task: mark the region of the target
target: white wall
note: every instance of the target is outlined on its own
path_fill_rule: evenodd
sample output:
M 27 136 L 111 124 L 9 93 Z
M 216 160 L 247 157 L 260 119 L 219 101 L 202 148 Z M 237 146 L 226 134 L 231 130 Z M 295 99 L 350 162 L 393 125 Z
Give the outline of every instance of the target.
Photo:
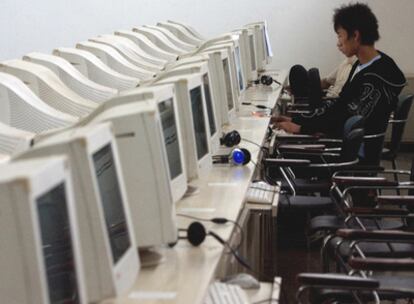
M 328 72 L 343 58 L 336 48 L 336 37 L 332 27 L 332 13 L 334 8 L 349 1 L 335 0 L 284 0 L 262 1 L 230 0 L 179 0 L 173 1 L 159 0 L 1 0 L 0 4 L 0 60 L 16 58 L 30 51 L 39 51 L 50 52 L 54 47 L 65 46 L 72 46 L 77 42 L 99 34 L 109 33 L 116 29 L 127 29 L 139 24 L 151 24 L 168 19 L 189 23 L 206 37 L 211 37 L 253 21 L 266 19 L 269 23 L 270 33 L 275 55 L 273 67 L 287 67 L 299 62 L 309 68 L 315 66 L 320 68 L 322 73 Z M 405 72 L 414 72 L 414 45 L 413 41 L 414 25 L 412 14 L 414 10 L 414 0 L 367 0 L 379 19 L 381 38 L 378 47 L 393 57 Z

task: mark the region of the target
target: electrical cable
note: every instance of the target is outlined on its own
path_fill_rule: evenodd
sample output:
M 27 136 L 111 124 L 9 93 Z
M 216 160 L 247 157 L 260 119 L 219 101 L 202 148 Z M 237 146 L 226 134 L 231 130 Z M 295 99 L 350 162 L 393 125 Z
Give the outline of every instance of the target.
M 236 227 L 237 227 L 240 233 L 240 240 L 236 247 L 238 249 L 242 243 L 244 239 L 244 231 L 240 224 L 233 220 L 230 220 L 225 218 L 217 217 L 209 219 L 196 217 L 194 216 L 183 214 L 176 214 L 176 216 L 183 217 L 203 222 L 211 222 L 217 224 L 222 224 L 231 223 Z M 186 229 L 179 229 L 179 231 L 186 231 Z
M 257 143 L 245 138 L 241 138 L 241 140 L 252 144 L 260 148 L 263 148 L 263 146 L 258 144 Z
M 272 108 L 264 105 L 260 105 L 249 102 L 243 102 L 240 104 L 245 105 L 251 105 L 257 107 L 255 108 L 264 109 L 273 110 Z

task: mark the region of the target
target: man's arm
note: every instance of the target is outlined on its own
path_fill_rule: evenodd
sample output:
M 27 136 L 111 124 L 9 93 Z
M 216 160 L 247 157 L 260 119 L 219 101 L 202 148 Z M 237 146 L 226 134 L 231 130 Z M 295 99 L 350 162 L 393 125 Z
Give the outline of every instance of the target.
M 334 70 L 321 80 L 321 85 L 322 89 L 326 89 L 333 85 L 335 85 L 334 84 L 336 80 L 338 71 L 338 67 L 334 69 Z

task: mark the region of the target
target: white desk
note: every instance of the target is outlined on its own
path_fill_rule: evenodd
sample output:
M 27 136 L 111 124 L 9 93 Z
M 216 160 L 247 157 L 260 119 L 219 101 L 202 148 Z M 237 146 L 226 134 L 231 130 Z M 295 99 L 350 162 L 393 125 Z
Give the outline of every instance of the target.
M 161 249 L 166 261 L 154 267 L 141 269 L 139 276 L 132 289 L 125 295 L 116 299 L 111 299 L 101 302 L 106 304 L 159 303 L 171 303 L 188 304 L 202 303 L 210 283 L 214 278 L 224 249 L 222 245 L 211 237 L 207 237 L 206 241 L 198 247 L 193 247 L 186 240 L 182 240 L 173 248 L 165 248 Z M 256 166 L 251 163 L 242 167 L 214 166 L 208 176 L 193 183 L 201 191 L 196 195 L 185 198 L 178 202 L 176 207 L 177 212 L 204 218 L 223 217 L 236 221 L 244 205 L 244 198 Z M 236 120 L 224 130 L 238 130 L 243 138 L 250 140 L 261 145 L 269 122 L 269 117 L 254 117 L 250 112 L 258 110 L 252 106 L 241 105 Z M 211 223 L 205 223 L 205 227 L 212 230 L 221 236 L 224 240 L 229 241 L 234 228 L 232 224 L 224 225 L 218 225 Z M 260 101 L 264 105 L 273 108 L 282 89 L 274 84 L 272 88 L 266 87 L 267 101 Z M 260 148 L 248 142 L 241 141 L 241 146 L 249 149 L 252 155 L 252 160 L 257 164 Z M 187 228 L 192 220 L 177 216 L 178 228 Z M 285 71 L 280 71 L 276 77 L 279 81 L 284 82 L 287 74 Z M 264 88 L 260 86 L 248 90 L 260 90 Z

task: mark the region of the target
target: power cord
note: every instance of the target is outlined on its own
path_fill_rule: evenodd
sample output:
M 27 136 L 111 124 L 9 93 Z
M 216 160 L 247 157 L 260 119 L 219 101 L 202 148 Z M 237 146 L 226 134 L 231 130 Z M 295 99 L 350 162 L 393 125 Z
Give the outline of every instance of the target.
M 267 106 L 255 104 L 251 102 L 243 102 L 240 104 L 245 105 L 251 105 L 257 107 L 255 108 L 264 109 L 273 110 L 272 108 Z

